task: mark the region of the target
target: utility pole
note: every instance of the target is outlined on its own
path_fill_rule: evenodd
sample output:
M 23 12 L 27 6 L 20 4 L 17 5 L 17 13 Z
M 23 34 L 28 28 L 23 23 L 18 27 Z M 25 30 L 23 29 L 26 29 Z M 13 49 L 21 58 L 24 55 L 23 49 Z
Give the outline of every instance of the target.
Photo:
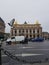
M 0 40 L 0 65 L 2 65 L 1 53 L 1 46 L 2 42 Z

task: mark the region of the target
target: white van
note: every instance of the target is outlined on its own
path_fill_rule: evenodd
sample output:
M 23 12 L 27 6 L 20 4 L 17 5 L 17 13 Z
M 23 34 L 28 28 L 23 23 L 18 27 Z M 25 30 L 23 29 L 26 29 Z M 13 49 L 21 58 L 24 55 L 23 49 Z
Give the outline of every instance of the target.
M 25 37 L 23 36 L 12 36 L 12 37 L 6 40 L 6 42 L 10 44 L 15 42 L 16 43 L 25 43 Z

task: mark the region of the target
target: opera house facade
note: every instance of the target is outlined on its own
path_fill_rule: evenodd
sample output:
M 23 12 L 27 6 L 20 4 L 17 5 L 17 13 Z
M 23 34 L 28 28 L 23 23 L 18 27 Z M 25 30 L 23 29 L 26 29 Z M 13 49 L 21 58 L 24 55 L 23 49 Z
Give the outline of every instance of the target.
M 21 36 L 22 35 L 28 38 L 31 38 L 42 37 L 42 30 L 41 23 L 40 25 L 38 21 L 37 20 L 35 24 L 28 24 L 25 20 L 24 24 L 19 24 L 15 21 L 14 20 L 13 27 L 11 27 L 11 31 L 10 35 L 13 36 Z

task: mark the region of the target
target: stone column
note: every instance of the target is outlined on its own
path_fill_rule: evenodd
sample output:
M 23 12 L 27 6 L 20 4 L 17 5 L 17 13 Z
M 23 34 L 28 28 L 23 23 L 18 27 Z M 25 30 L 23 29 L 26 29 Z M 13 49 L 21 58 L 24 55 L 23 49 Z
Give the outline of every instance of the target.
M 28 34 L 30 34 L 29 28 L 28 30 Z
M 39 36 L 42 37 L 42 29 L 39 29 Z
M 30 38 L 30 32 L 28 28 L 28 38 Z
M 17 28 L 17 34 L 15 35 L 19 35 L 19 30 Z
M 32 30 L 32 39 L 33 37 L 33 28 Z
M 33 33 L 33 28 L 32 30 L 32 35 Z
M 37 29 L 35 29 L 35 38 L 37 38 Z
M 15 30 L 13 28 L 13 36 L 15 36 Z

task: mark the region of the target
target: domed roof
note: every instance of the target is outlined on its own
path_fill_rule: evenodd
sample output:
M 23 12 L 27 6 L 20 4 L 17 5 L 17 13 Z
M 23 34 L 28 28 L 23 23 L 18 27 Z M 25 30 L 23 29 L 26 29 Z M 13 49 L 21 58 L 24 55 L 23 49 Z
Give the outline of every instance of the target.
M 36 19 L 35 24 L 39 24 L 39 21 L 37 20 Z
M 15 22 L 12 24 L 17 25 L 17 21 L 13 21 Z

